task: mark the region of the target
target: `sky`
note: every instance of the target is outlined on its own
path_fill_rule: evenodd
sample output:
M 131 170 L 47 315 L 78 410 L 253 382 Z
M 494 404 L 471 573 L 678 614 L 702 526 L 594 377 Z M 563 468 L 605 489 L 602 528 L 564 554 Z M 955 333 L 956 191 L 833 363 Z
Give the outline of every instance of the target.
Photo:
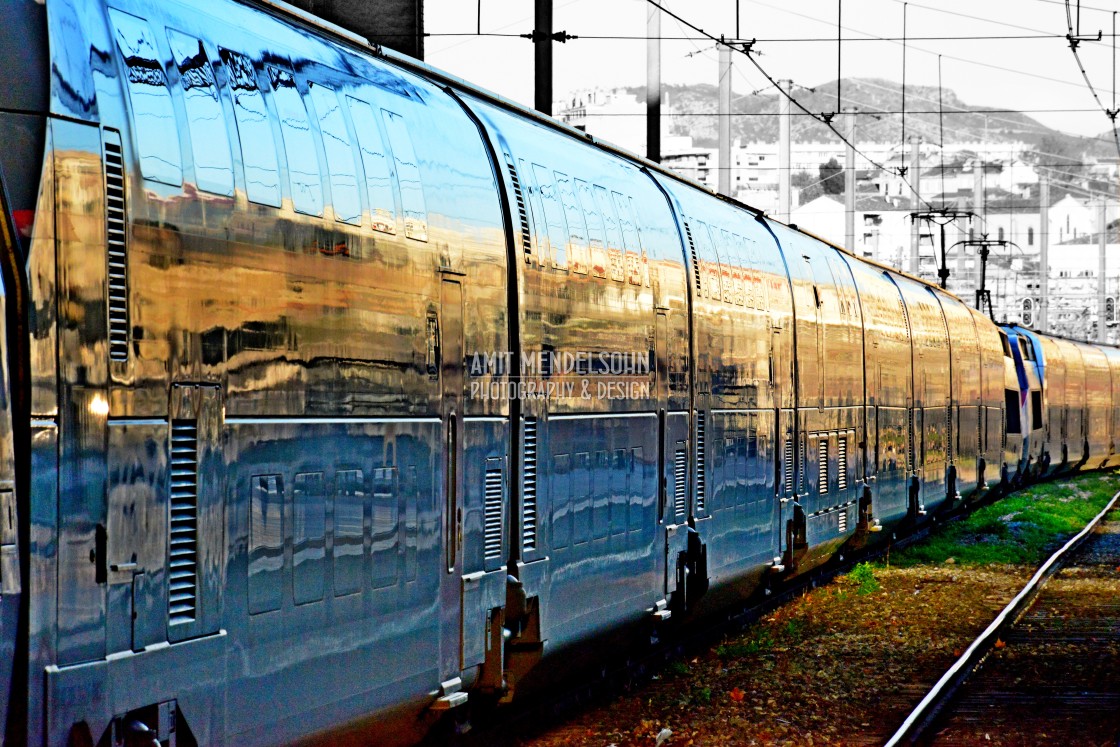
M 1113 30 L 1120 0 L 1081 0 L 1079 24 L 1077 0 L 1070 0 L 1075 33 L 1095 38 L 1102 31 L 1102 42 L 1084 40 L 1077 49 L 1089 79 L 1088 86 L 1067 43 L 1067 8 L 1065 0 L 663 0 L 664 7 L 715 37 L 756 39 L 757 62 L 773 79 L 788 79 L 808 88 L 842 77 L 879 78 L 903 82 L 904 49 L 906 85 L 938 86 L 939 69 L 943 88 L 953 90 L 966 105 L 1023 111 L 1049 127 L 1077 135 L 1097 137 L 1112 127 L 1103 109 L 1116 109 Z M 533 105 L 533 44 L 515 35 L 532 31 L 534 0 L 425 0 L 426 62 L 524 105 Z M 554 45 L 554 97 L 576 90 L 645 85 L 647 13 L 657 10 L 646 0 L 554 0 L 554 30 L 585 37 Z M 718 53 L 711 41 L 670 17 L 662 15 L 662 82 L 672 84 L 718 83 Z M 774 92 L 764 76 L 745 57 L 734 55 L 733 86 L 736 97 L 756 91 Z M 907 109 L 937 110 L 938 102 L 907 98 Z M 837 44 L 837 13 L 841 16 L 842 40 Z M 908 43 L 902 45 L 904 14 Z

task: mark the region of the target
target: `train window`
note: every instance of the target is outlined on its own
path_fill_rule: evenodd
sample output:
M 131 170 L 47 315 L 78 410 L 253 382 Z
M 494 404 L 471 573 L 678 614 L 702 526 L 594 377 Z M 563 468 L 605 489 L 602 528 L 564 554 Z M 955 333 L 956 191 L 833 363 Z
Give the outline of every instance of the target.
M 244 55 L 224 49 L 218 49 L 227 73 L 233 102 L 245 174 L 247 198 L 251 201 L 259 204 L 279 207 L 281 199 L 278 164 L 274 139 L 268 112 L 257 82 L 256 72 L 251 60 Z
M 533 168 L 541 203 L 544 211 L 548 242 L 552 259 L 552 266 L 557 269 L 567 269 L 568 265 L 566 248 L 568 232 L 563 212 L 550 171 L 546 168 L 534 163 Z
M 577 179 L 575 183 L 577 188 L 577 197 L 586 219 L 590 252 L 590 268 L 593 275 L 599 278 L 606 278 L 608 265 L 607 250 L 605 236 L 605 227 L 592 191 L 592 187 L 585 182 Z
M 420 241 L 428 241 L 428 227 L 426 206 L 418 161 L 403 116 L 389 110 L 381 109 L 396 168 L 405 220 L 405 236 Z
M 322 472 L 310 473 L 299 473 L 294 476 L 292 495 L 293 544 L 292 550 L 294 603 L 303 604 L 321 600 L 324 595 L 325 569 L 326 499 Z
M 1021 434 L 1021 418 L 1019 400 L 1019 391 L 1012 389 L 1005 389 L 1005 429 L 1007 434 Z
M 627 528 L 627 509 L 629 498 L 628 488 L 629 476 L 629 452 L 624 449 L 615 449 L 611 455 L 611 466 L 608 477 L 609 487 L 609 514 L 608 523 L 610 534 L 617 535 L 624 533 Z
M 363 530 L 365 507 L 365 491 L 362 470 L 342 470 L 336 474 L 336 491 L 334 501 L 334 541 L 333 546 L 334 568 L 334 594 L 338 596 L 359 592 L 362 588 L 363 544 Z
M 1008 337 L 1006 333 L 1001 330 L 999 333 L 1000 335 L 1003 352 L 1004 356 L 1011 359 L 1013 356 Z
M 710 234 L 707 224 L 701 221 L 695 221 L 694 232 L 706 274 L 707 281 L 708 297 L 716 301 L 721 301 L 723 297 L 721 286 L 721 263 Z
M 397 471 L 395 467 L 380 467 L 373 470 L 372 477 L 372 501 L 371 524 L 373 564 L 372 579 L 373 588 L 381 588 L 395 584 L 397 580 L 399 556 L 398 547 L 398 500 Z
M 279 116 L 287 162 L 292 199 L 295 210 L 310 215 L 321 216 L 323 211 L 323 196 L 316 145 L 305 106 L 297 88 L 295 78 L 288 72 L 269 66 L 268 71 L 274 99 Z
M 326 157 L 331 187 L 332 205 L 336 220 L 356 225 L 361 225 L 361 203 L 358 191 L 358 178 L 351 141 L 337 95 L 333 89 L 321 84 L 309 83 L 309 92 L 318 120 Z
M 580 452 L 575 454 L 571 475 L 571 506 L 573 529 L 573 544 L 583 544 L 594 538 L 592 530 L 591 462 L 591 455 L 587 452 Z
M 283 565 L 284 559 L 283 502 L 284 498 L 283 481 L 281 475 L 257 475 L 250 479 L 250 507 L 248 569 L 248 607 L 251 614 L 279 609 L 281 605 Z
M 570 178 L 562 172 L 554 172 L 556 186 L 565 215 L 568 231 L 566 238 L 567 247 L 572 271 L 579 274 L 587 274 L 589 261 L 586 239 L 586 230 L 583 214 L 576 200 Z
M 630 284 L 649 286 L 648 271 L 633 208 L 632 200 L 617 192 L 612 192 L 621 223 L 623 238 L 626 251 L 626 268 L 627 280 Z
M 612 280 L 620 282 L 625 282 L 622 242 L 618 219 L 606 189 L 596 184 L 593 191 L 598 213 L 602 219 L 605 231 L 606 252 L 607 256 L 609 275 Z
M 641 532 L 646 525 L 647 510 L 644 504 L 645 486 L 644 482 L 645 476 L 643 447 L 636 447 L 631 449 L 629 454 L 627 475 L 629 510 L 629 520 L 628 527 L 630 532 Z
M 174 60 L 179 72 L 194 164 L 196 186 L 201 190 L 230 197 L 233 193 L 232 161 L 224 116 L 219 100 L 213 71 L 201 42 L 197 39 L 169 28 L 167 33 Z
M 607 451 L 596 451 L 594 457 L 591 461 L 591 539 L 600 540 L 610 535 L 610 464 Z
M 1031 390 L 1031 430 L 1037 430 L 1043 426 L 1041 390 Z
M 348 106 L 355 129 L 364 169 L 372 226 L 375 230 L 386 233 L 396 233 L 396 203 L 393 192 L 392 174 L 380 131 L 372 107 L 364 101 L 347 96 Z
M 567 546 L 571 542 L 572 527 L 571 504 L 571 457 L 567 454 L 557 454 L 553 460 L 553 488 L 551 492 L 552 502 L 551 512 L 552 520 L 552 550 L 559 550 Z
M 117 45 L 123 62 L 127 69 L 126 82 L 132 109 L 132 126 L 136 141 L 142 175 L 147 179 L 174 186 L 182 185 L 182 176 L 180 146 L 171 96 L 151 31 L 146 21 L 132 15 L 110 8 L 109 12 L 114 26 Z

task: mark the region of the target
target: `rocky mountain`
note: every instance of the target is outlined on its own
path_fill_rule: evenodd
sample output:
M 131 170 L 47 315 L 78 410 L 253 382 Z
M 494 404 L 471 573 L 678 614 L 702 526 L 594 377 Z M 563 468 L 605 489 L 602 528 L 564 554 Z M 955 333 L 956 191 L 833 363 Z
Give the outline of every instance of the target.
M 906 91 L 905 136 L 918 135 L 928 142 L 941 142 L 943 129 L 945 142 L 989 141 L 1022 141 L 1047 152 L 1068 155 L 1071 161 L 1079 161 L 1086 156 L 1116 156 L 1115 147 L 1105 138 L 1080 138 L 1053 130 L 1019 112 L 985 113 L 998 107 L 967 104 L 948 88 L 942 92 L 940 106 L 937 87 L 910 85 Z M 902 91 L 899 83 L 883 79 L 844 79 L 839 87 L 843 108 L 858 108 L 858 140 L 865 142 L 903 143 Z M 715 148 L 718 136 L 718 87 L 702 84 L 686 86 L 665 85 L 663 92 L 673 113 L 672 124 L 675 133 L 692 135 L 696 145 Z M 744 141 L 777 141 L 778 135 L 779 92 L 771 90 L 746 95 L 736 92 L 732 105 L 732 137 Z M 795 87 L 792 95 L 806 111 L 818 114 L 837 112 L 837 80 L 811 89 Z M 811 118 L 795 105 L 791 105 L 793 112 L 802 114 L 793 120 L 792 136 L 795 141 L 829 141 L 835 137 L 825 125 Z M 626 89 L 635 96 L 644 97 L 644 86 Z M 832 123 L 842 132 L 847 128 L 839 115 Z

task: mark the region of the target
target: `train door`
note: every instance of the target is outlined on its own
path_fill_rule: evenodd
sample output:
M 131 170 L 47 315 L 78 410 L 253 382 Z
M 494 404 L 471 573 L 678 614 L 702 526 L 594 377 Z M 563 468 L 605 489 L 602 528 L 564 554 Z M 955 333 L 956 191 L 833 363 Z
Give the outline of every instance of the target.
M 445 696 L 458 691 L 464 658 L 462 621 L 463 567 L 462 524 L 462 479 L 461 474 L 463 410 L 463 311 L 462 284 L 458 278 L 445 278 L 441 284 L 440 313 L 436 356 L 440 372 L 441 392 L 441 414 L 444 438 L 443 471 L 443 546 L 440 593 L 441 636 L 440 655 L 440 676 Z

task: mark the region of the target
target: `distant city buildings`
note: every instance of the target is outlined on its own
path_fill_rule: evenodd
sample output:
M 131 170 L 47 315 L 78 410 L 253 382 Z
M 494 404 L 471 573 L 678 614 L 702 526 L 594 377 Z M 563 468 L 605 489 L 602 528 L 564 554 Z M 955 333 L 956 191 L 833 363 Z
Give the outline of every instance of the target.
M 911 203 L 914 184 L 921 195 L 920 213 L 941 208 L 974 216 L 949 222 L 944 229 L 948 288 L 972 305 L 981 279 L 978 247 L 963 242 L 987 238 L 1008 243 L 991 248 L 985 279 L 996 320 L 1037 325 L 1040 301 L 1041 187 L 1034 146 L 1019 141 L 945 142 L 944 153 L 935 143 L 919 143 L 919 174 L 910 173 L 912 145 L 857 142 L 856 237 L 851 252 L 910 272 L 914 228 Z M 1051 174 L 1047 228 L 1049 239 L 1049 330 L 1082 340 L 1097 335 L 1100 235 L 1105 231 L 1107 267 L 1104 279 L 1108 301 L 1105 317 L 1109 341 L 1120 342 L 1116 311 L 1120 290 L 1120 239 L 1116 236 L 1120 205 L 1115 194 L 1109 197 L 1103 225 L 1099 208 L 1101 183 L 1117 185 L 1118 169 L 1114 160 L 1079 167 L 1076 179 L 1058 169 Z M 845 144 L 838 139 L 834 142 L 791 142 L 792 193 L 790 223 L 842 247 L 845 241 L 845 195 L 830 193 L 822 181 L 822 165 L 845 165 Z M 632 93 L 596 89 L 572 95 L 555 105 L 558 119 L 614 144 L 645 153 L 645 104 Z M 734 142 L 731 149 L 731 181 L 734 198 L 773 215 L 778 209 L 779 158 L 777 142 Z M 666 100 L 662 128 L 662 165 L 715 191 L 720 168 L 718 148 L 695 145 L 691 136 L 673 131 L 677 118 Z M 936 282 L 941 253 L 941 227 L 936 220 L 918 220 L 919 276 Z

